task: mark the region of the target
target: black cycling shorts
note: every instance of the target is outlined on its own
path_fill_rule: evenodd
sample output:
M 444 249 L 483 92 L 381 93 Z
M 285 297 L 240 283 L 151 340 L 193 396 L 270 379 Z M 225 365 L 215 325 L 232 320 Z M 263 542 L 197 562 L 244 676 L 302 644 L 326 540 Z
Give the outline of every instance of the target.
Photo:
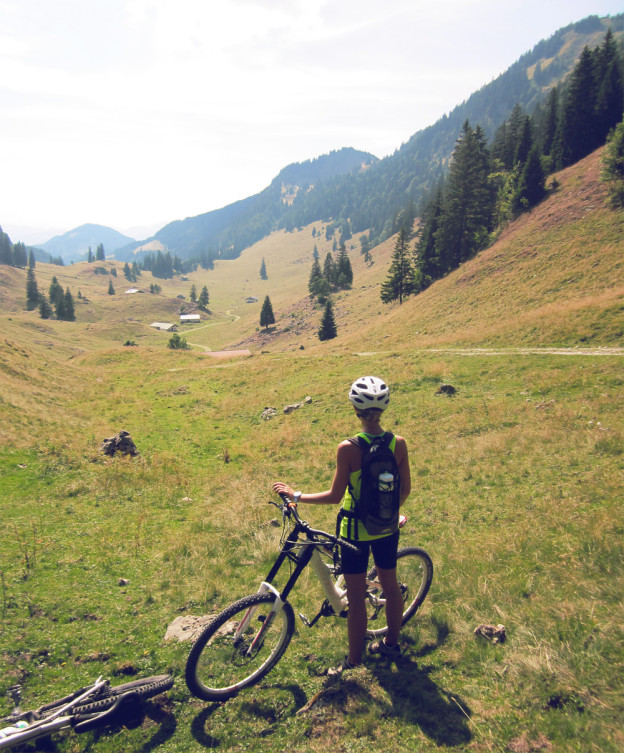
M 399 536 L 399 530 L 395 533 L 381 538 L 368 541 L 348 541 L 351 544 L 359 548 L 359 554 L 346 547 L 341 547 L 342 572 L 348 574 L 359 574 L 368 572 L 368 562 L 371 549 L 375 567 L 388 570 L 396 568 Z

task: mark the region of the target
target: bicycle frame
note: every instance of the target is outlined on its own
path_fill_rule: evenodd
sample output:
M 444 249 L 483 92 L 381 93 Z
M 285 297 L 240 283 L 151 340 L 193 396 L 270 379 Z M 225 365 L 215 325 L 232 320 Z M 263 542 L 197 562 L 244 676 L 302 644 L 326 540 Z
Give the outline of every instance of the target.
M 32 721 L 27 726 L 0 739 L 0 750 L 12 747 L 22 742 L 33 740 L 71 726 L 71 709 L 94 694 L 108 682 L 99 677 L 93 684 L 85 689 L 83 693 L 73 699 L 49 716 L 44 719 Z

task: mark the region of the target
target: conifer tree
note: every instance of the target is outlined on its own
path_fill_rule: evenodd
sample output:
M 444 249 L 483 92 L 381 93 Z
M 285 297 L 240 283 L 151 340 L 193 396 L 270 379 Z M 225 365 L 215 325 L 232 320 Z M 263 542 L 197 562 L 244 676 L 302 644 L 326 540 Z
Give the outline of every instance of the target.
M 443 188 L 441 184 L 433 195 L 430 202 L 425 206 L 414 251 L 416 267 L 416 286 L 418 291 L 424 290 L 436 280 L 442 277 L 446 271 L 441 264 L 436 243 L 436 239 L 442 219 L 442 206 Z
M 113 284 L 112 279 L 109 280 L 108 294 L 111 295 L 115 295 L 115 290 Z
M 408 246 L 408 230 L 404 227 L 399 231 L 388 276 L 381 286 L 381 299 L 385 304 L 397 299 L 401 305 L 404 298 L 413 293 L 415 289 L 414 272 L 411 256 Z
M 201 291 L 197 302 L 200 309 L 206 311 L 209 303 L 209 294 L 206 286 L 204 286 Z
M 53 276 L 49 289 L 49 293 L 48 293 L 51 304 L 55 305 L 59 297 L 63 295 L 63 290 L 62 286 L 58 282 L 56 276 Z
M 42 319 L 50 319 L 54 313 L 52 308 L 46 299 L 45 296 L 41 296 L 39 307 L 39 314 Z
M 192 302 L 196 302 L 197 300 L 197 296 L 195 284 L 193 284 L 190 291 L 189 296 L 190 301 Z
M 90 245 L 88 249 L 88 254 L 87 259 L 88 263 L 92 263 L 94 261 L 94 257 Z
M 266 266 L 264 257 L 263 256 L 260 271 L 260 278 L 263 280 L 268 280 Z
M 467 120 L 457 142 L 445 187 L 443 205 L 443 215 L 436 238 L 437 251 L 442 267 L 448 271 L 457 267 L 486 245 L 489 231 L 493 204 L 489 180 L 489 157 L 484 135 L 479 125 L 473 130 Z
M 35 276 L 33 269 L 29 267 L 27 271 L 26 294 L 26 302 L 28 310 L 33 310 L 40 304 L 40 296 Z
M 324 312 L 318 334 L 319 339 L 323 341 L 335 338 L 337 335 L 337 329 L 335 321 L 331 299 L 328 299 L 326 303 Z
M 526 163 L 521 174 L 514 202 L 514 209 L 518 212 L 534 207 L 543 199 L 546 194 L 545 181 L 545 175 L 542 166 L 538 147 L 534 146 L 529 153 Z
M 601 176 L 607 185 L 608 197 L 610 206 L 615 209 L 619 209 L 624 208 L 624 120 L 622 120 L 613 131 L 608 140 L 607 145 L 603 154 L 603 166 Z
M 104 247 L 102 243 L 99 243 L 96 249 L 96 261 L 104 261 L 105 259 L 105 254 Z
M 64 297 L 64 319 L 67 321 L 75 321 L 75 314 L 74 303 L 72 295 L 68 287 L 65 292 Z
M 331 252 L 328 252 L 325 258 L 323 268 L 323 275 L 331 287 L 337 284 L 337 269 Z
M 260 326 L 265 328 L 268 332 L 268 328 L 270 325 L 275 323 L 275 319 L 273 311 L 271 302 L 269 296 L 267 295 L 264 300 L 260 315 Z
M 341 243 L 340 250 L 338 257 L 336 266 L 337 284 L 342 289 L 350 289 L 353 281 L 353 274 L 351 264 L 347 252 L 345 243 Z
M 320 265 L 318 258 L 314 258 L 308 284 L 309 295 L 313 298 L 317 296 L 317 292 L 319 281 L 324 278 Z
M 28 260 L 28 265 L 29 267 L 34 269 L 36 265 L 36 261 L 35 256 L 33 249 L 30 249 Z

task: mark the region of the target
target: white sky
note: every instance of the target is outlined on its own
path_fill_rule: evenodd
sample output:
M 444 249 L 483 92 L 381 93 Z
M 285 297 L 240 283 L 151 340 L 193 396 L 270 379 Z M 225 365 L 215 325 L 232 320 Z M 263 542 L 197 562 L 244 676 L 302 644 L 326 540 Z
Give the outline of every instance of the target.
M 14 241 L 40 242 L 87 222 L 103 224 L 142 239 L 170 221 L 216 209 L 264 189 L 281 168 L 348 145 L 384 157 L 505 70 L 525 52 L 563 26 L 591 15 L 614 15 L 624 10 L 620 0 L 181 0 L 0 0 L 0 224 Z

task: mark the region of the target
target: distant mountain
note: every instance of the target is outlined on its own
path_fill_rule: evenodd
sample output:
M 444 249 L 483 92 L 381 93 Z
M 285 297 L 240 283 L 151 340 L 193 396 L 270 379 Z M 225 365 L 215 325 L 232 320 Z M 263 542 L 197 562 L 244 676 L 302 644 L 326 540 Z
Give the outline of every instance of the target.
M 122 234 L 111 228 L 95 224 L 85 224 L 61 235 L 56 236 L 42 244 L 38 244 L 37 248 L 41 249 L 53 257 L 61 257 L 65 263 L 86 260 L 89 246 L 94 255 L 99 244 L 103 245 L 107 258 L 114 256 L 116 250 L 134 242 L 134 239 Z
M 211 212 L 170 223 L 156 233 L 154 239 L 161 242 L 166 248 L 184 258 L 212 251 L 224 258 L 235 258 L 244 249 L 272 232 L 298 195 L 322 186 L 326 182 L 337 177 L 363 172 L 379 160 L 373 155 L 350 148 L 343 148 L 312 160 L 292 164 L 282 169 L 269 186 L 260 193 Z M 134 244 L 131 248 L 121 249 L 120 256 L 126 258 L 139 244 Z
M 607 29 L 611 28 L 620 44 L 624 38 L 624 13 L 613 17 L 601 18 L 593 16 L 563 28 L 525 54 L 506 71 L 431 126 L 416 133 L 392 155 L 382 160 L 352 149 L 344 149 L 314 160 L 284 168 L 264 191 L 218 210 L 168 224 L 153 236 L 169 250 L 184 259 L 207 253 L 233 259 L 244 249 L 277 229 L 291 230 L 316 221 L 331 222 L 346 235 L 370 230 L 378 243 L 397 231 L 403 213 L 411 211 L 444 174 L 463 124 L 468 119 L 473 126 L 480 125 L 489 139 L 508 117 L 517 103 L 529 114 L 544 101 L 551 88 L 568 76 L 585 45 L 595 47 L 602 42 Z M 120 251 L 120 259 L 137 246 Z

